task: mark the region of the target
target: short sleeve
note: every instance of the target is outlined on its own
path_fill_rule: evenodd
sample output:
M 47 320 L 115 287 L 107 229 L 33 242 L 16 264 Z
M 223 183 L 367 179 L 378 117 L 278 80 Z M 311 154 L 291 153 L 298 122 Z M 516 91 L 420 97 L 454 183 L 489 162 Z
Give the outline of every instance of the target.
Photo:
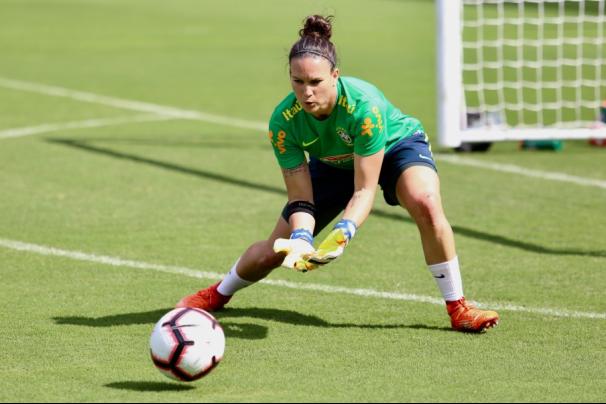
M 306 159 L 303 149 L 298 145 L 293 137 L 293 134 L 288 132 L 279 125 L 271 121 L 268 136 L 271 143 L 278 162 L 281 168 L 288 169 L 296 167 L 302 164 Z
M 354 131 L 355 135 L 354 150 L 357 155 L 364 156 L 368 156 L 377 153 L 385 147 L 387 139 L 387 135 L 385 127 L 386 117 L 386 108 L 384 103 L 374 103 L 371 102 L 363 104 L 365 105 L 357 111 Z

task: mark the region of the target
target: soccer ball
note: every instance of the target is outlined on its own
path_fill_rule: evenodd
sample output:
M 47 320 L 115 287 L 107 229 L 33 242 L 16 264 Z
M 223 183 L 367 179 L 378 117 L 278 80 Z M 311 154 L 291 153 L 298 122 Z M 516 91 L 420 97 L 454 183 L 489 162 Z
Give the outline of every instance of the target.
M 225 345 L 225 339 L 223 330 L 215 318 L 210 314 L 203 310 L 191 308 L 178 308 L 167 313 L 157 322 L 151 334 L 150 343 L 151 358 L 155 366 L 166 376 L 175 380 L 188 382 L 200 379 L 216 367 L 223 357 Z

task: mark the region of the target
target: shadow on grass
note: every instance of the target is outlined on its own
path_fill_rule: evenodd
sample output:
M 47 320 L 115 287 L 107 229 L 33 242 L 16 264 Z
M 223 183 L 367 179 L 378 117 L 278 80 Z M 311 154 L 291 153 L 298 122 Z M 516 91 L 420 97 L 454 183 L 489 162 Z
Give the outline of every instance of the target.
M 104 385 L 105 387 L 122 390 L 128 390 L 140 392 L 168 392 L 187 391 L 195 389 L 195 387 L 190 385 L 170 383 L 166 382 L 157 382 L 135 381 L 127 381 L 123 382 L 115 382 Z
M 314 315 L 304 314 L 295 311 L 271 308 L 228 308 L 214 314 L 225 331 L 226 337 L 231 338 L 254 339 L 265 339 L 269 330 L 267 326 L 252 323 L 230 322 L 229 318 L 249 318 L 274 322 L 297 326 L 329 328 L 344 328 L 377 330 L 398 329 L 423 329 L 441 331 L 450 331 L 451 328 L 426 326 L 421 325 L 391 324 L 341 323 L 332 323 Z M 91 327 L 109 327 L 148 324 L 153 325 L 171 309 L 163 309 L 144 312 L 119 314 L 101 317 L 84 317 L 78 316 L 53 318 L 57 325 L 73 325 Z
M 456 225 L 451 225 L 455 236 L 459 235 L 496 244 L 518 249 L 534 253 L 561 256 L 583 256 L 601 258 L 606 258 L 606 250 L 597 250 L 595 251 L 569 248 L 565 249 L 559 249 L 546 247 L 541 245 L 513 239 L 504 236 L 483 232 L 462 226 Z M 411 218 L 402 214 L 387 212 L 375 208 L 372 212 L 373 215 L 387 219 L 404 221 L 411 224 L 415 224 Z
M 261 308 L 253 307 L 251 308 L 228 308 L 216 314 L 218 319 L 227 318 L 239 318 L 244 317 L 260 319 L 298 326 L 306 326 L 328 328 L 348 328 L 371 329 L 392 329 L 407 328 L 408 326 L 404 324 L 374 324 L 352 323 L 332 323 L 314 315 L 304 314 L 295 311 L 272 308 Z
M 445 327 L 431 326 L 420 324 L 415 324 L 413 325 L 409 325 L 406 327 L 410 329 L 421 330 L 430 330 L 439 331 L 452 332 L 456 332 L 450 327 Z
M 181 165 L 127 153 L 121 152 L 91 144 L 81 141 L 65 139 L 47 139 L 48 142 L 99 154 L 114 158 L 145 164 L 166 170 L 172 171 L 229 184 L 237 186 L 280 195 L 286 197 L 286 191 L 279 187 L 252 182 L 247 180 L 209 171 L 187 167 Z
M 195 139 L 172 140 L 168 135 L 166 138 L 160 139 L 156 137 L 143 138 L 107 137 L 87 138 L 85 142 L 99 144 L 101 143 L 115 145 L 155 147 L 162 148 L 183 148 L 187 149 L 198 148 L 227 149 L 242 150 L 244 147 L 246 150 L 255 149 L 264 150 L 271 153 L 271 145 L 265 142 L 261 143 L 257 137 L 238 137 L 236 141 L 229 141 L 214 139 L 207 139 L 203 137 L 199 137 Z M 72 142 L 72 140 L 66 139 L 58 139 L 60 141 Z M 47 141 L 53 142 L 56 140 L 48 138 Z M 77 143 L 84 143 L 84 141 L 78 140 Z
M 143 312 L 119 314 L 100 317 L 85 317 L 81 316 L 61 317 L 53 317 L 55 323 L 61 325 L 72 325 L 90 327 L 105 327 L 124 326 L 148 324 L 153 325 L 163 316 L 172 309 L 170 308 L 156 310 Z M 227 321 L 220 321 L 221 325 L 227 338 L 255 339 L 262 339 L 266 338 L 268 330 L 265 326 L 249 323 L 231 323 Z M 222 317 L 217 316 L 219 320 Z
M 126 160 L 197 177 L 229 184 L 245 188 L 253 189 L 286 197 L 286 193 L 283 188 L 251 181 L 223 174 L 187 167 L 182 165 L 118 151 L 92 144 L 95 140 L 87 142 L 75 139 L 54 139 L 44 139 L 48 142 L 106 156 L 113 158 Z M 477 230 L 461 226 L 453 225 L 454 235 L 459 235 L 538 254 L 546 254 L 560 256 L 582 256 L 602 258 L 606 258 L 606 250 L 588 250 L 571 248 L 559 249 L 547 247 L 529 242 L 513 239 L 500 235 Z M 373 209 L 372 214 L 379 217 L 390 220 L 404 221 L 414 225 L 414 221 L 402 213 L 393 213 L 378 209 Z M 96 139 L 101 142 L 104 139 Z

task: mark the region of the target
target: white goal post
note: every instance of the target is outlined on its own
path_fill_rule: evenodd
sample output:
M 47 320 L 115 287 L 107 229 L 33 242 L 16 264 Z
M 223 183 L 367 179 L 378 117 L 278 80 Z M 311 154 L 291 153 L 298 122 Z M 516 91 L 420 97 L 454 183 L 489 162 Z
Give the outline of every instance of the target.
M 437 21 L 438 131 L 439 145 L 446 147 L 458 147 L 464 143 L 524 140 L 606 138 L 606 125 L 601 122 L 606 114 L 606 46 L 606 0 L 436 0 Z

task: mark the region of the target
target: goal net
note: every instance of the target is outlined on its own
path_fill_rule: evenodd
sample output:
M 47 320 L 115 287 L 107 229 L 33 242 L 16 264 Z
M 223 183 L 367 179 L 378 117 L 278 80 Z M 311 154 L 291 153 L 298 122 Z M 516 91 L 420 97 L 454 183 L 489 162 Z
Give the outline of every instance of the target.
M 606 114 L 606 40 L 606 0 L 436 0 L 438 21 L 438 130 L 440 146 L 457 147 L 464 143 L 517 140 L 606 138 L 606 126 L 601 121 L 600 114 Z

